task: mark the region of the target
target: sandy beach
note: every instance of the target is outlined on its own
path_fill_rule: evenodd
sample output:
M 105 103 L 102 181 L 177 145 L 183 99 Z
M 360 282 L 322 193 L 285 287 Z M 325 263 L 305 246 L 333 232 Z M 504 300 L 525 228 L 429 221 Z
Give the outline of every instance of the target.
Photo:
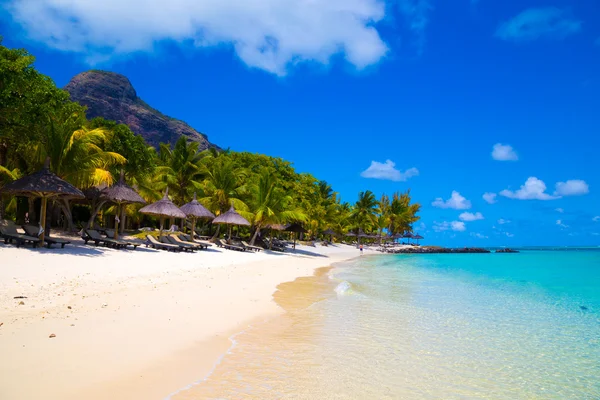
M 314 274 L 314 269 L 359 256 L 356 247 L 340 245 L 326 247 L 298 246 L 295 252 L 278 253 L 266 252 L 254 253 L 212 249 L 191 254 L 171 253 L 144 248 L 126 251 L 76 244 L 63 249 L 18 249 L 13 246 L 0 244 L 0 349 L 3 361 L 0 365 L 0 399 L 163 399 L 180 389 L 205 377 L 231 345 L 229 337 L 255 322 L 259 322 L 284 312 L 272 299 L 278 284 Z

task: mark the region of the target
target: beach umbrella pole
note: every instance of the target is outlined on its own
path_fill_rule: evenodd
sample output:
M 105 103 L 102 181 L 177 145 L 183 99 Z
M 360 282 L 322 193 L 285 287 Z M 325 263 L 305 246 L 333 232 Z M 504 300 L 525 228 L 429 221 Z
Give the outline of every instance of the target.
M 46 217 L 47 203 L 47 199 L 46 197 L 42 197 L 41 206 L 40 226 L 42 227 L 42 232 L 40 236 L 40 247 L 44 246 L 45 233 L 46 227 Z
M 160 216 L 160 225 L 159 234 L 159 238 L 162 237 L 164 221 L 164 217 L 162 216 Z
M 193 242 L 195 235 L 195 231 L 196 219 L 194 216 L 192 219 L 191 235 L 191 239 Z

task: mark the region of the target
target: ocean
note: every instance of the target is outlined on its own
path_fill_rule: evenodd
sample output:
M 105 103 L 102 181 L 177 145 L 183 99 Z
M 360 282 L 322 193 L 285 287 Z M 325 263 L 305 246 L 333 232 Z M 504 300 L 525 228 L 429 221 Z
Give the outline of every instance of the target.
M 600 249 L 580 249 L 576 251 L 554 250 L 524 250 L 518 254 L 496 254 L 382 255 L 366 256 L 321 270 L 314 276 L 281 285 L 274 298 L 287 311 L 284 315 L 257 324 L 232 337 L 233 345 L 211 374 L 173 396 L 174 400 L 193 399 L 600 399 Z

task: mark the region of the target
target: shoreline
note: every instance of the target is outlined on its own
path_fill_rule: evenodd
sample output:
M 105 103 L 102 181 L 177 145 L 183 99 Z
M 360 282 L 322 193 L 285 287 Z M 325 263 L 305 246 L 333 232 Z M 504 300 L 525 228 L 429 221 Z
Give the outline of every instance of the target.
M 296 253 L 275 254 L 264 252 L 255 254 L 216 250 L 194 254 L 174 254 L 145 249 L 125 251 L 76 245 L 72 249 L 30 250 L 1 246 L 0 291 L 0 351 L 9 361 L 0 366 L 0 398 L 60 398 L 165 399 L 207 376 L 219 358 L 232 347 L 229 338 L 253 323 L 284 313 L 272 297 L 279 284 L 314 274 L 317 268 L 357 257 L 356 247 L 341 245 L 322 247 L 298 246 Z

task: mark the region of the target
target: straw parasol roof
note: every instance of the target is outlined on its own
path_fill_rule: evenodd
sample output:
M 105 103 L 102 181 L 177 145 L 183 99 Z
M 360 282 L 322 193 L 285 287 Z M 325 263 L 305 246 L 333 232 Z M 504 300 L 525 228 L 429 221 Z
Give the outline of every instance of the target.
M 285 225 L 281 224 L 270 224 L 266 226 L 266 228 L 279 231 L 283 231 L 285 229 Z
M 235 210 L 233 204 L 232 204 L 231 208 L 226 212 L 222 214 L 215 218 L 212 222 L 214 224 L 223 224 L 230 225 L 228 229 L 229 229 L 229 241 L 231 241 L 232 234 L 231 231 L 231 225 L 240 225 L 251 226 L 250 222 L 248 221 L 238 213 Z
M 345 235 L 345 236 L 350 237 L 355 237 L 358 235 L 355 233 L 351 232 L 347 232 Z
M 122 204 L 137 203 L 145 204 L 146 202 L 136 191 L 125 183 L 123 170 L 121 170 L 120 178 L 117 183 L 101 191 L 101 197 L 117 204 L 117 208 L 115 216 L 115 231 L 114 238 L 118 240 L 119 230 L 119 226 Z
M 336 235 L 336 232 L 331 229 L 328 229 L 324 231 L 323 230 L 322 234 L 327 235 Z
M 288 225 L 287 225 L 284 231 L 296 233 L 305 233 L 308 231 L 299 224 L 297 223 L 292 223 Z M 294 242 L 293 247 L 295 251 L 296 243 L 296 235 L 294 235 Z
M 139 210 L 140 213 L 162 217 L 177 218 L 186 218 L 185 213 L 178 208 L 168 197 L 168 188 L 166 189 L 164 197 L 160 200 L 144 207 Z
M 44 166 L 40 171 L 25 177 L 19 179 L 4 186 L 0 192 L 10 194 L 31 197 L 42 197 L 40 217 L 40 225 L 42 229 L 40 236 L 40 246 L 43 247 L 45 236 L 47 199 L 54 197 L 60 197 L 72 199 L 81 199 L 86 197 L 80 190 L 57 176 L 50 171 L 50 159 L 48 156 L 45 161 Z
M 193 239 L 195 235 L 195 227 L 197 218 L 208 219 L 214 219 L 215 215 L 198 202 L 196 197 L 196 193 L 195 193 L 192 201 L 184 205 L 180 208 L 187 216 L 187 217 L 192 219 L 191 234 L 191 238 Z
M 81 198 L 85 198 L 83 192 L 51 172 L 49 168 L 50 160 L 47 158 L 43 168 L 39 171 L 28 176 L 21 178 L 6 185 L 0 190 L 4 193 L 30 197 L 40 197 L 44 198 L 53 197 Z
M 195 193 L 192 201 L 180 207 L 181 212 L 182 211 L 189 217 L 199 218 L 214 219 L 215 215 L 198 202 L 196 197 L 196 193 Z
M 174 218 L 186 218 L 186 214 L 182 211 L 169 200 L 168 195 L 168 188 L 167 188 L 164 195 L 163 199 L 142 208 L 138 211 L 141 213 L 160 217 L 160 236 L 162 236 L 164 220 L 165 217 Z
M 411 232 L 407 232 L 401 237 L 406 238 L 414 238 L 414 236 Z
M 124 181 L 124 174 L 121 170 L 121 175 L 119 181 L 115 184 L 101 191 L 101 196 L 106 199 L 118 204 L 133 203 L 138 203 L 145 204 L 146 202 L 134 189 L 127 185 Z
M 247 220 L 238 213 L 237 213 L 232 205 L 230 209 L 226 212 L 222 214 L 215 218 L 212 222 L 214 224 L 243 225 L 248 226 L 252 225 Z
M 308 231 L 307 230 L 303 228 L 300 224 L 296 223 L 291 223 L 285 227 L 284 231 L 298 233 L 305 233 Z
M 417 235 L 413 237 L 413 238 L 417 240 L 424 239 L 424 237 L 418 234 Z

